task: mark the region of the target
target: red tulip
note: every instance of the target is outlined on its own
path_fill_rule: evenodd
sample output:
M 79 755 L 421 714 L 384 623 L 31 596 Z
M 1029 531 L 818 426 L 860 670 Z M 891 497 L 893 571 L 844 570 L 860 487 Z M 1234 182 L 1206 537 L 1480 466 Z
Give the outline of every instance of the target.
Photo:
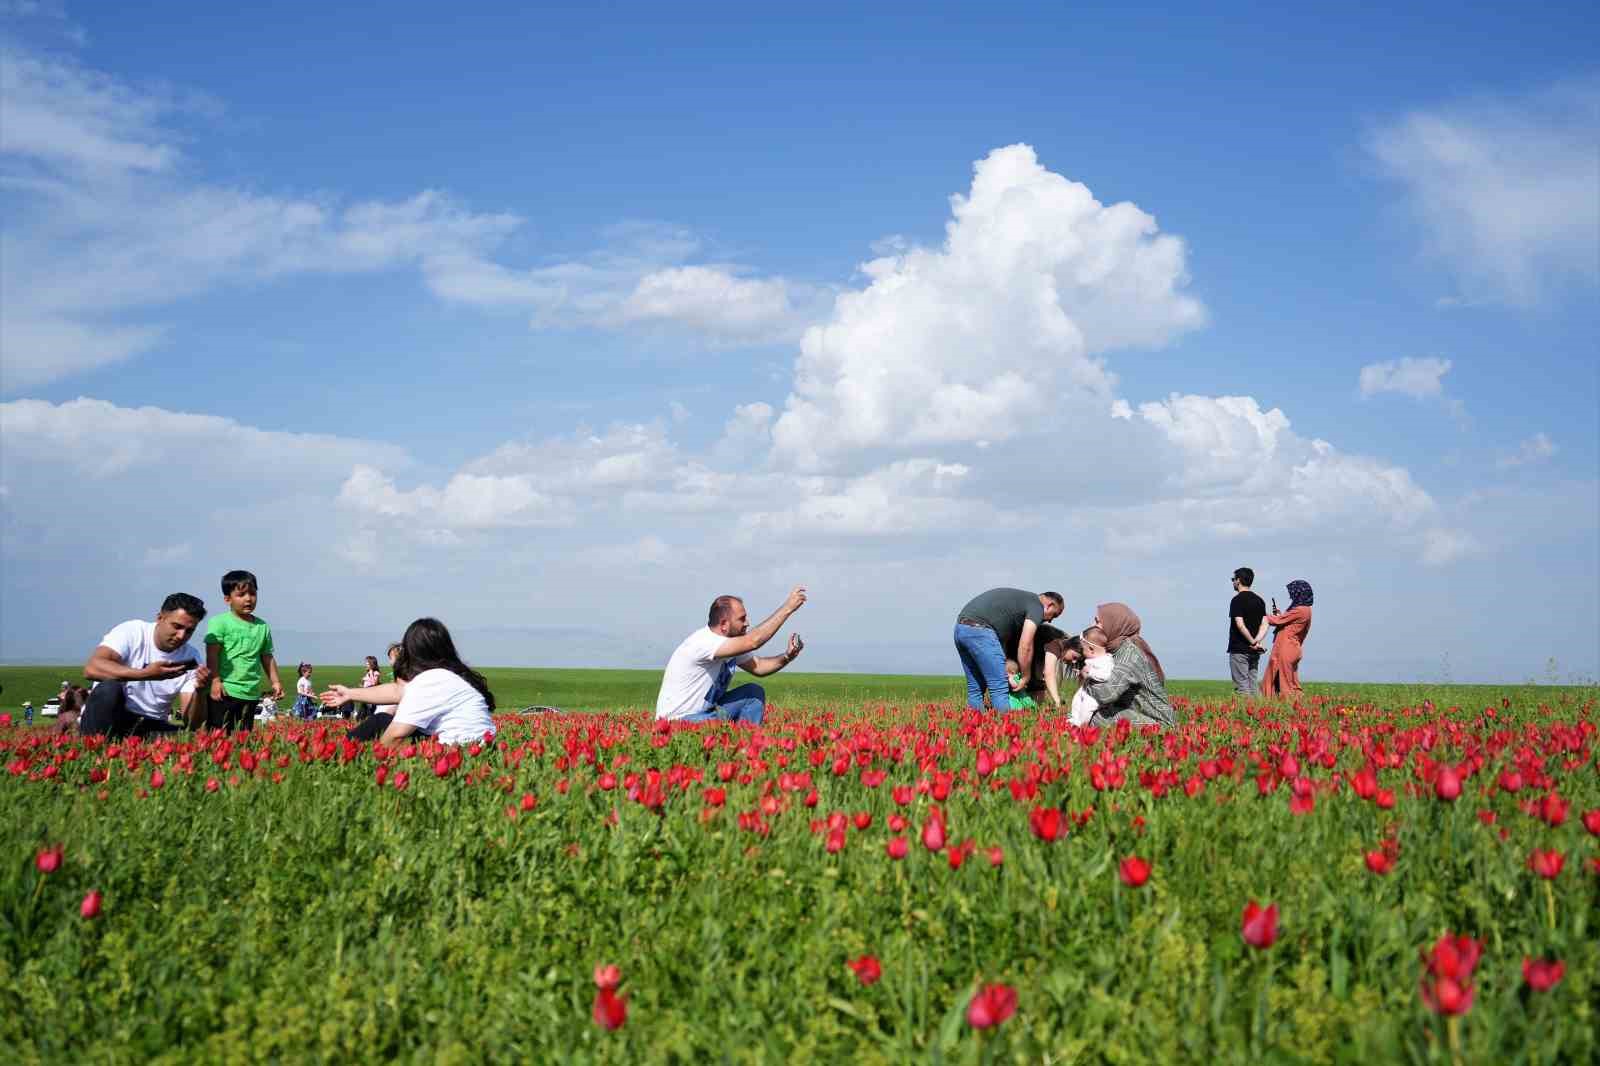
M 1285 779 L 1292 779 L 1300 774 L 1300 764 L 1293 754 L 1286 753 L 1281 757 L 1278 767 L 1278 774 Z
M 64 851 L 63 845 L 57 844 L 40 850 L 36 855 L 36 867 L 39 872 L 46 874 L 54 873 L 60 866 L 63 859 Z
M 846 831 L 840 827 L 829 831 L 825 840 L 825 849 L 830 854 L 838 853 L 846 846 Z
M 1034 807 L 1029 814 L 1030 827 L 1037 838 L 1048 842 L 1058 840 L 1064 833 L 1061 812 L 1058 808 Z
M 519 803 L 520 809 L 524 812 L 530 812 L 534 810 L 537 804 L 537 798 L 532 792 L 526 792 L 522 794 Z
M 441 756 L 432 764 L 432 769 L 436 777 L 441 778 L 448 776 L 451 771 L 451 760 L 446 756 Z
M 1565 854 L 1555 850 L 1545 850 L 1535 849 L 1529 854 L 1528 867 L 1539 876 L 1548 879 L 1553 879 L 1559 875 L 1564 865 L 1565 859 Z
M 208 793 L 216 793 L 221 787 L 220 782 L 216 777 L 210 777 L 205 784 L 205 791 Z
M 1582 821 L 1587 831 L 1593 835 L 1600 836 L 1600 808 L 1587 811 L 1582 814 Z
M 597 991 L 592 1008 L 592 1017 L 596 1024 L 607 1031 L 612 1031 L 619 1028 L 625 1023 L 627 1015 L 627 998 L 619 996 L 610 988 L 602 988 Z
M 1375 804 L 1381 809 L 1388 810 L 1394 807 L 1396 799 L 1394 791 L 1389 789 L 1379 789 L 1376 794 L 1374 800 Z
M 1392 871 L 1394 864 L 1394 859 L 1387 852 L 1379 850 L 1365 852 L 1364 858 L 1367 868 L 1373 873 L 1380 876 L 1386 875 Z
M 1442 800 L 1452 802 L 1460 796 L 1462 789 L 1461 777 L 1453 767 L 1441 767 L 1435 780 L 1435 795 Z
M 1004 852 L 1001 846 L 998 845 L 990 847 L 987 851 L 987 857 L 992 867 L 1000 867 L 1004 862 Z
M 903 837 L 893 837 L 886 843 L 886 851 L 891 860 L 900 860 L 905 858 L 909 851 L 909 845 Z
M 1455 978 L 1427 976 L 1421 983 L 1420 994 L 1425 1006 L 1434 1013 L 1454 1016 L 1466 1013 L 1473 1004 L 1474 990 L 1470 983 L 1459 982 Z
M 97 890 L 90 890 L 83 899 L 80 908 L 80 914 L 83 919 L 94 919 L 100 914 L 103 897 L 101 892 Z
M 407 789 L 410 779 L 409 773 L 405 771 L 398 771 L 393 778 L 393 787 L 398 791 L 403 791 Z
M 149 782 L 152 789 L 161 789 L 167 781 L 164 774 L 159 768 L 152 771 Z
M 1258 949 L 1265 949 L 1271 947 L 1278 937 L 1279 907 L 1274 903 L 1263 909 L 1253 898 L 1247 904 L 1242 913 L 1242 937 L 1249 945 Z
M 1423 964 L 1428 975 L 1440 978 L 1449 978 L 1463 983 L 1471 976 L 1482 953 L 1482 942 L 1470 937 L 1444 934 L 1435 944 L 1431 952 L 1423 954 Z
M 921 835 L 923 844 L 929 851 L 938 851 L 943 849 L 945 845 L 945 830 L 942 820 L 937 818 L 931 818 L 924 824 Z
M 1571 803 L 1557 793 L 1552 792 L 1543 797 L 1540 803 L 1539 816 L 1548 824 L 1553 827 L 1558 827 L 1565 823 Z
M 593 974 L 593 979 L 597 988 L 603 990 L 614 990 L 620 985 L 621 977 L 620 968 L 615 964 L 600 964 L 595 967 Z
M 1122 859 L 1119 864 L 1119 875 L 1123 883 L 1135 888 L 1143 886 L 1148 880 L 1151 870 L 1150 864 L 1145 860 L 1136 856 Z
M 598 787 L 603 791 L 609 791 L 615 788 L 617 784 L 617 780 L 616 775 L 608 771 L 600 774 L 597 780 Z
M 872 813 L 865 811 L 861 811 L 854 814 L 853 823 L 858 830 L 865 830 L 871 827 L 873 818 Z
M 974 996 L 967 1007 L 967 1021 L 974 1029 L 986 1029 L 1003 1023 L 1015 1013 L 1017 994 L 1013 987 L 997 984 L 983 986 Z
M 877 982 L 881 977 L 882 969 L 879 960 L 871 955 L 863 955 L 856 959 L 847 961 L 846 965 L 856 975 L 863 986 L 869 986 Z
M 1521 966 L 1525 982 L 1532 990 L 1542 992 L 1550 989 L 1564 977 L 1564 962 L 1560 960 L 1533 959 L 1525 957 Z

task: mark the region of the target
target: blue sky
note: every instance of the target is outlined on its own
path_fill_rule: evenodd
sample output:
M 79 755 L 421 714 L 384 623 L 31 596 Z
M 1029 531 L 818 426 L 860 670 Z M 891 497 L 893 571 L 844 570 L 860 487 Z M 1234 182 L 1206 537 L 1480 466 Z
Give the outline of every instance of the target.
M 1218 677 L 1228 570 L 1253 563 L 1267 593 L 1300 576 L 1319 588 L 1308 677 L 1502 680 L 1600 673 L 1596 333 L 1600 240 L 1600 76 L 1587 7 L 1292 11 L 1246 4 L 1188 16 L 1138 9 L 811 6 L 790 16 L 730 6 L 502 11 L 499 5 L 388 5 L 385 17 L 321 8 L 254 14 L 161 3 L 130 11 L 12 1 L 0 6 L 0 214 L 1 659 L 65 658 L 175 586 L 211 594 L 222 568 L 248 565 L 264 578 L 262 612 L 309 657 L 338 657 L 432 612 L 476 639 L 482 661 L 649 665 L 663 658 L 717 592 L 743 589 L 758 614 L 796 580 L 813 589 L 804 620 L 812 667 L 954 670 L 947 625 L 967 595 L 995 583 L 1061 587 L 1078 622 L 1102 599 L 1127 599 L 1178 673 Z

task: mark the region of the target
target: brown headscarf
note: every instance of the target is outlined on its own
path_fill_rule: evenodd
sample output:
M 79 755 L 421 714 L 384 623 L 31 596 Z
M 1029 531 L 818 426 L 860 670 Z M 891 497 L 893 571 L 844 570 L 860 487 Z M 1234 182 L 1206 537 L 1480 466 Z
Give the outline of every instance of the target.
M 1156 655 L 1140 634 L 1141 623 L 1139 617 L 1125 604 L 1112 602 L 1101 604 L 1096 608 L 1100 626 L 1107 634 L 1106 650 L 1114 652 L 1127 640 L 1132 639 L 1145 655 L 1161 680 L 1165 684 L 1165 673 Z

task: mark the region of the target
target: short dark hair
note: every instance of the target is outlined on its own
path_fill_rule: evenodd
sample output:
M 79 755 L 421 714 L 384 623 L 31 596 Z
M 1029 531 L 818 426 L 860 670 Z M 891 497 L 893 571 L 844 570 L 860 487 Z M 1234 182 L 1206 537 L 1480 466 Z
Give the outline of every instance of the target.
M 187 612 L 198 621 L 204 618 L 206 614 L 206 609 L 203 602 L 197 597 L 187 593 L 178 592 L 168 595 L 164 600 L 161 606 L 160 613 L 165 614 L 180 610 Z
M 1248 588 L 1252 586 L 1255 574 L 1252 568 L 1246 567 L 1239 567 L 1234 572 L 1233 577 L 1239 581 L 1244 587 Z
M 251 572 L 244 570 L 231 570 L 224 574 L 221 580 L 221 587 L 224 597 L 231 596 L 234 592 L 242 589 L 250 591 L 258 591 L 259 587 L 256 576 Z
M 733 595 L 722 595 L 713 600 L 708 611 L 708 627 L 714 628 L 731 616 L 733 604 L 744 602 L 741 598 Z
M 1046 591 L 1040 594 L 1042 597 L 1051 601 L 1057 606 L 1058 610 L 1064 611 L 1064 598 L 1059 592 L 1051 591 Z

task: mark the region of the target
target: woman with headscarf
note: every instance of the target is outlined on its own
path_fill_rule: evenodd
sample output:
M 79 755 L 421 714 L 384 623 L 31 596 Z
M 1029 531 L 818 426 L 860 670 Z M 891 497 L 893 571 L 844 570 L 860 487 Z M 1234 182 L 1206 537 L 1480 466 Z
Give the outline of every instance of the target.
M 1291 602 L 1289 609 L 1280 613 L 1274 597 L 1271 613 L 1264 620 L 1274 628 L 1274 642 L 1261 685 L 1262 697 L 1270 699 L 1297 699 L 1302 693 L 1298 672 L 1304 642 L 1309 633 L 1312 617 L 1313 589 L 1305 580 L 1294 580 L 1287 587 Z
M 1083 687 L 1099 706 L 1089 724 L 1095 726 L 1106 726 L 1125 720 L 1134 726 L 1153 724 L 1162 727 L 1175 726 L 1176 717 L 1164 688 L 1165 676 L 1158 658 L 1141 635 L 1139 617 L 1123 603 L 1104 603 L 1097 608 L 1095 624 L 1106 632 L 1106 648 L 1113 660 L 1112 674 L 1105 682 L 1081 681 Z

